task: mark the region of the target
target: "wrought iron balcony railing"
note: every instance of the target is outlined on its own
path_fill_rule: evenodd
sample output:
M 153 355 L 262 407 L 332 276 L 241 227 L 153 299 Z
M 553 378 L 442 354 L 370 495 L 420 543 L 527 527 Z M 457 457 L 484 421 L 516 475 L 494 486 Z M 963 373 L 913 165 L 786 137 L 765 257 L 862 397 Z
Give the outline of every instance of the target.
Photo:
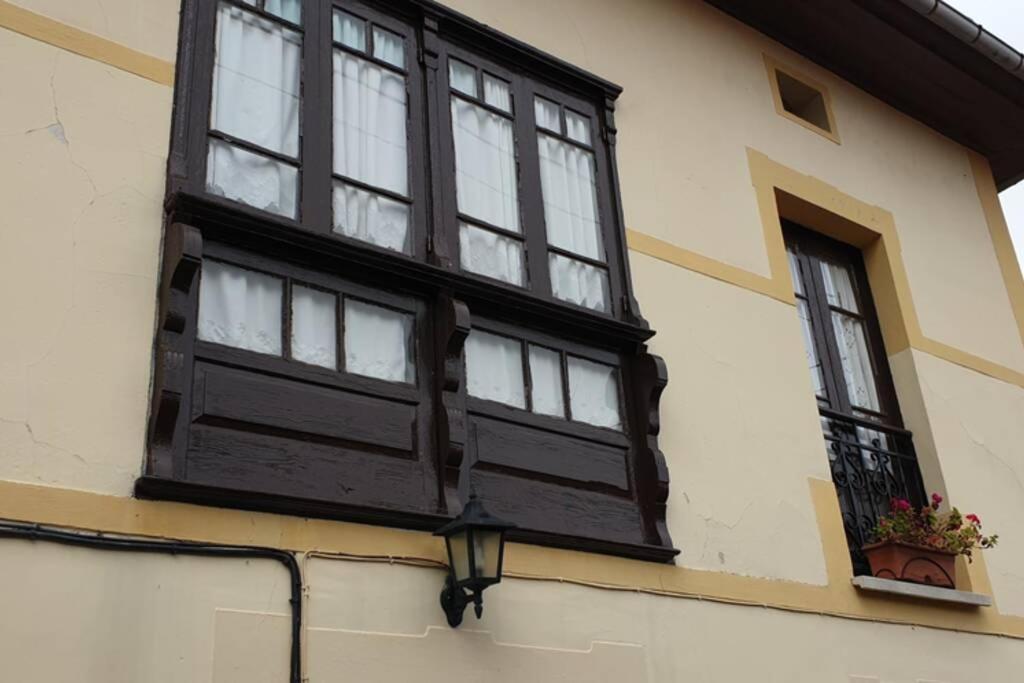
M 820 408 L 821 419 L 833 481 L 836 487 L 855 575 L 871 573 L 861 549 L 881 515 L 889 511 L 891 498 L 905 498 L 916 506 L 924 505 L 926 497 L 910 431 L 881 425 L 870 420 Z

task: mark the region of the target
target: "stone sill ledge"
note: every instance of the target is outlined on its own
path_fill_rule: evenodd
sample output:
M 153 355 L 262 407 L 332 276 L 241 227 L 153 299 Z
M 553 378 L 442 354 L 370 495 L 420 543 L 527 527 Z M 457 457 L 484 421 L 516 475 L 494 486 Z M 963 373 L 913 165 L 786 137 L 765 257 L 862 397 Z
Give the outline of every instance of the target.
M 857 576 L 852 579 L 853 585 L 861 590 L 952 604 L 956 605 L 974 607 L 984 607 L 993 605 L 991 596 L 978 593 L 957 590 L 869 576 Z

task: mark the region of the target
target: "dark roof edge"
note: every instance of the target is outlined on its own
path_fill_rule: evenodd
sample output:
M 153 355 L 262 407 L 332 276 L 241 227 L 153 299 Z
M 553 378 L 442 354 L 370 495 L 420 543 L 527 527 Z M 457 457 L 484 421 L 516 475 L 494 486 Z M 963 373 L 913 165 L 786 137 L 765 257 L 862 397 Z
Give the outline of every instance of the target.
M 943 0 L 898 0 L 904 5 L 912 9 L 952 35 L 958 38 L 1018 78 L 1024 81 L 1024 54 L 1019 51 Z

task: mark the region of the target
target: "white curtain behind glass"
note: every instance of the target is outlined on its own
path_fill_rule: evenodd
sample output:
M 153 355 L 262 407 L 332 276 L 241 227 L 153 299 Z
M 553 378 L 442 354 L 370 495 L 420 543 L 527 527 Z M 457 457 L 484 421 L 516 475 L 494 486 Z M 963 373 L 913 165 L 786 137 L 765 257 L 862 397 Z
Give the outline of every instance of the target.
M 415 373 L 412 358 L 413 343 L 412 339 L 413 323 L 411 316 L 381 307 L 346 298 L 344 305 L 344 326 L 345 367 L 348 372 L 390 381 L 411 383 L 415 381 Z
M 521 286 L 524 278 L 523 250 L 520 242 L 487 230 L 466 224 L 460 224 L 460 264 L 463 269 Z
M 787 249 L 787 254 L 794 291 L 797 295 L 797 306 L 806 357 L 812 381 L 812 385 L 816 396 L 826 397 L 823 368 L 818 355 L 813 336 L 813 323 L 807 302 L 801 297 L 805 296 L 796 255 L 791 251 Z
M 547 237 L 549 244 L 596 260 L 604 259 L 598 216 L 597 203 L 596 174 L 593 155 L 589 152 L 540 132 L 538 136 L 538 145 Z
M 339 174 L 404 196 L 408 195 L 408 180 L 405 78 L 401 75 L 337 49 L 334 53 L 334 171 Z M 342 234 L 404 253 L 409 252 L 409 206 L 341 182 L 335 182 L 333 199 L 334 229 Z M 375 31 L 375 52 L 382 51 L 389 60 L 401 60 L 404 48 L 400 38 L 389 33 Z M 355 30 L 363 28 L 351 21 L 339 23 L 339 15 L 335 15 L 336 25 L 349 40 L 360 42 L 366 37 Z
M 521 345 L 519 341 L 477 330 L 473 330 L 465 342 L 465 360 L 467 379 L 467 392 L 473 396 L 503 403 L 520 408 L 526 407 Z
M 597 426 L 620 430 L 622 425 L 619 408 L 619 395 L 617 373 L 613 367 L 570 356 L 568 360 L 568 370 L 570 405 L 572 419 Z
M 837 311 L 832 311 L 832 321 L 850 401 L 854 406 L 876 411 L 881 409 L 864 327 L 860 320 Z M 823 262 L 821 268 L 829 305 L 838 306 L 855 313 L 859 313 L 855 292 L 849 271 L 844 267 Z
M 405 253 L 410 250 L 409 239 L 409 205 L 339 182 L 337 182 L 333 192 L 333 213 L 336 232 L 389 249 Z
M 334 294 L 296 285 L 292 289 L 291 355 L 296 360 L 333 369 L 337 368 L 337 331 L 336 320 L 337 300 Z
M 519 232 L 518 196 L 512 123 L 507 119 L 456 97 L 452 97 L 451 108 L 456 164 L 456 191 L 458 211 L 496 226 Z
M 565 413 L 564 406 L 560 354 L 555 351 L 541 347 L 530 345 L 529 350 L 529 358 L 531 381 L 531 393 L 532 409 L 535 413 L 560 417 L 564 417 Z
M 282 281 L 277 278 L 213 261 L 204 261 L 201 273 L 200 296 L 198 320 L 198 337 L 203 340 L 269 354 L 280 355 L 282 350 L 281 324 L 282 302 Z
M 549 254 L 549 267 L 553 294 L 556 298 L 600 311 L 606 311 L 609 296 L 607 274 L 603 269 L 557 254 Z
M 406 130 L 406 92 L 404 76 L 337 49 L 333 56 L 334 79 L 334 172 L 401 195 L 408 195 L 407 135 Z
M 266 156 L 255 154 L 212 137 L 209 141 L 209 150 L 207 164 L 207 189 L 212 193 L 232 199 L 269 212 L 292 217 L 296 214 L 297 202 L 297 179 L 298 173 L 296 168 Z
M 277 152 L 293 157 L 298 156 L 298 144 L 301 35 L 239 8 L 221 4 L 218 11 L 215 64 L 211 108 L 211 124 L 213 128 Z

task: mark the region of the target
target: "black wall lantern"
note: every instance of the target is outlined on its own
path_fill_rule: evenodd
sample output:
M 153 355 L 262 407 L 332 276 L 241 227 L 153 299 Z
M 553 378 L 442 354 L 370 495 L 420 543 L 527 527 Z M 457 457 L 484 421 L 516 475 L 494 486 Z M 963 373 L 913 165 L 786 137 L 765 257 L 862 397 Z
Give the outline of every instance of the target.
M 450 626 L 456 627 L 461 624 L 464 610 L 471 600 L 474 604 L 474 610 L 478 619 L 483 615 L 482 592 L 489 586 L 501 582 L 505 532 L 516 525 L 490 515 L 475 494 L 471 494 L 459 517 L 436 531 L 434 535 L 443 536 L 446 544 L 450 571 L 441 594 L 441 604 Z

